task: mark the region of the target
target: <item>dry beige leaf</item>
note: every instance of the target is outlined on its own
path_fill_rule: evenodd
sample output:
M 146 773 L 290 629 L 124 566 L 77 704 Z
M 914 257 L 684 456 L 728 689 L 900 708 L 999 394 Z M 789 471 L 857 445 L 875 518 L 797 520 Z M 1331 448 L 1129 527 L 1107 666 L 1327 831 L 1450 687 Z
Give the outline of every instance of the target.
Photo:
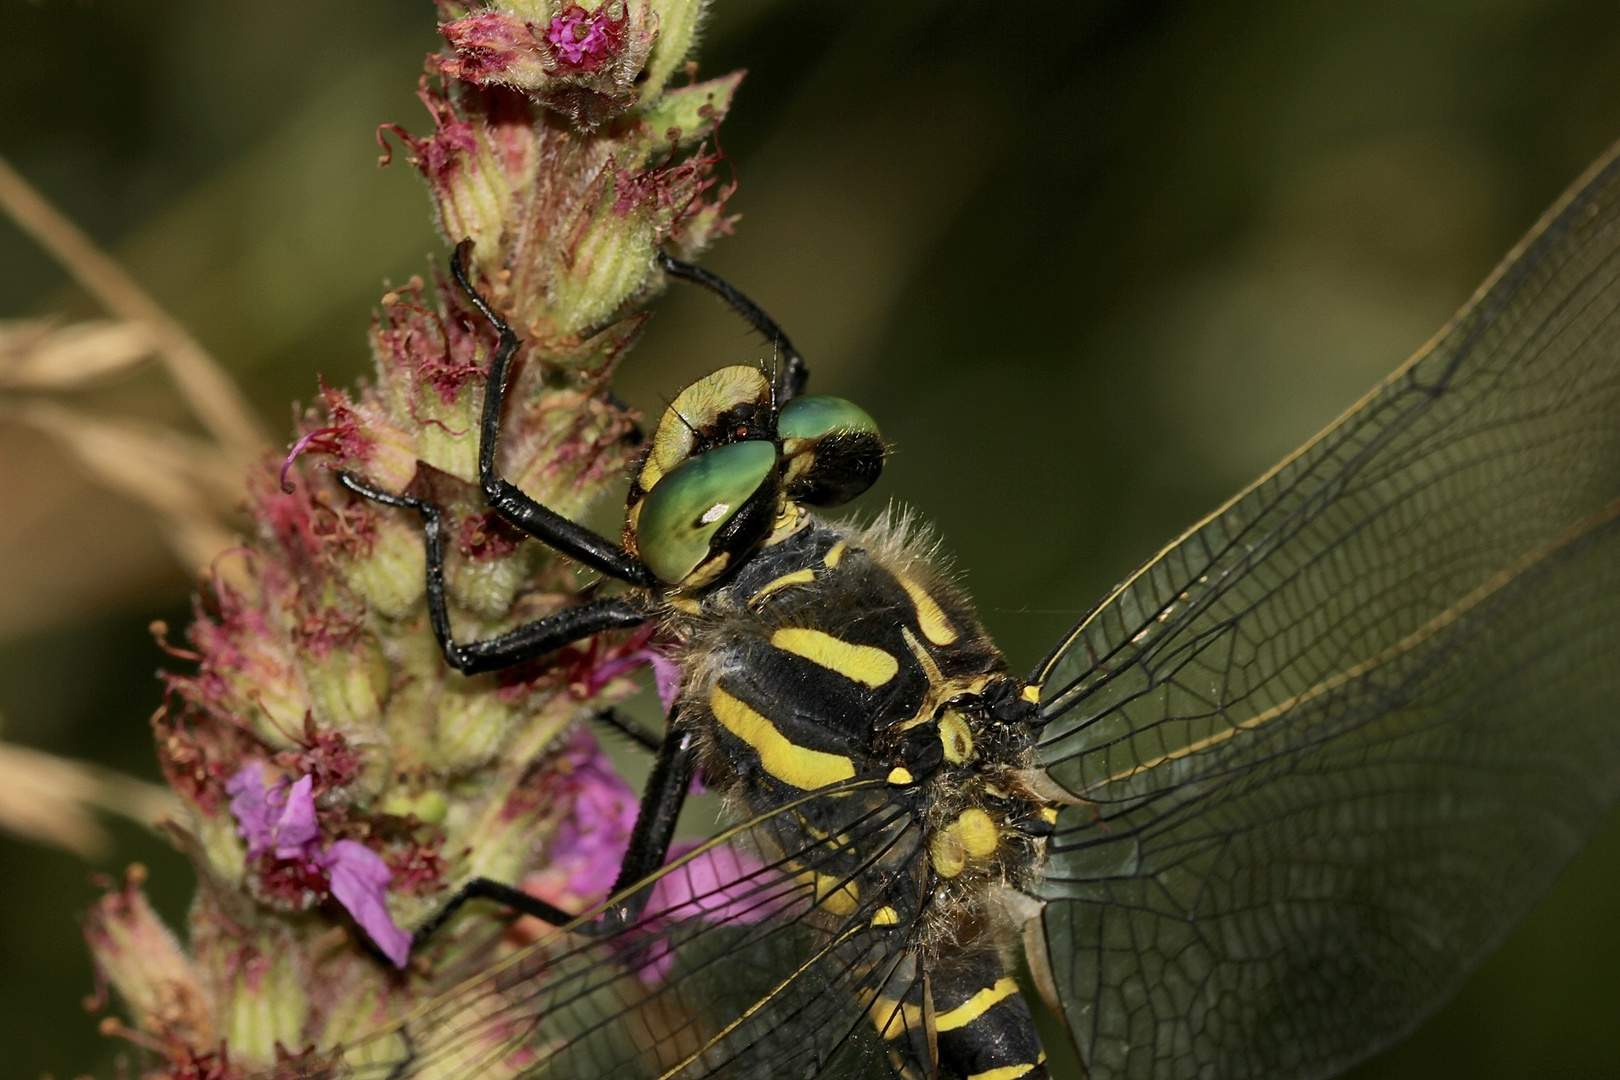
M 149 827 L 155 827 L 178 809 L 178 803 L 170 790 L 91 764 L 66 759 L 37 750 L 0 742 L 0 828 L 20 837 L 64 848 L 89 859 L 107 851 L 108 838 L 89 811 L 96 809 L 112 812 Z
M 37 401 L 11 405 L 3 414 L 53 437 L 101 484 L 153 510 L 168 543 L 185 566 L 198 572 L 211 568 L 221 554 L 240 542 L 229 524 L 232 508 L 229 500 L 240 497 L 235 468 L 214 445 L 156 425 L 124 420 L 105 420 L 51 402 Z
M 63 391 L 79 389 L 107 379 L 130 374 L 154 354 L 155 344 L 150 330 L 138 322 L 95 320 L 59 327 L 51 320 L 18 320 L 0 322 L 0 390 Z
M 137 285 L 114 259 L 105 254 L 75 225 L 28 184 L 7 162 L 0 158 L 0 205 L 13 221 L 62 263 L 90 293 L 115 314 L 147 326 L 179 392 L 224 450 L 244 464 L 268 442 L 263 426 L 234 382 L 192 336 Z

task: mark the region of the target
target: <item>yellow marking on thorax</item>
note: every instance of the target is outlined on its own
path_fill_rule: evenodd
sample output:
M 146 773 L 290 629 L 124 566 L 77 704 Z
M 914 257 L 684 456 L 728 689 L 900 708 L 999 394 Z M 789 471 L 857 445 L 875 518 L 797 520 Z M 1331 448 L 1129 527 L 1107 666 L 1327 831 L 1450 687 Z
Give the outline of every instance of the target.
M 967 860 L 965 851 L 952 830 L 947 828 L 938 833 L 930 840 L 929 847 L 930 862 L 935 871 L 941 878 L 950 879 L 960 875 L 966 867 Z
M 1034 1070 L 1039 1062 L 1031 1063 L 1024 1063 L 997 1067 L 982 1072 L 968 1075 L 967 1080 L 1019 1080 Z
M 882 906 L 875 912 L 871 920 L 871 925 L 875 927 L 897 925 L 899 921 L 899 916 L 896 910 L 891 906 Z
M 993 821 L 984 810 L 973 808 L 962 812 L 955 821 L 936 832 L 929 842 L 930 863 L 939 876 L 947 879 L 954 878 L 965 870 L 970 860 L 983 858 L 994 853 L 999 844 L 999 833 Z
M 941 740 L 946 761 L 954 765 L 961 765 L 972 757 L 974 749 L 974 741 L 969 724 L 957 709 L 947 709 L 939 721 L 939 736 Z
M 898 673 L 899 663 L 891 654 L 879 648 L 848 643 L 818 630 L 803 628 L 783 628 L 774 632 L 770 640 L 775 648 L 801 657 L 856 682 L 875 688 L 886 683 Z
M 840 539 L 828 550 L 823 559 L 824 564 L 830 568 L 836 567 L 847 550 L 847 543 Z
M 711 708 L 722 726 L 757 752 L 763 768 L 772 776 L 801 790 L 812 790 L 855 777 L 855 769 L 851 758 L 802 747 L 788 740 L 768 719 L 728 693 L 717 684 L 713 687 L 710 697 Z
M 901 631 L 903 639 L 923 670 L 927 682 L 931 689 L 939 686 L 944 680 L 943 674 L 929 651 L 923 647 L 909 628 L 902 626 Z
M 854 913 L 859 906 L 860 888 L 854 880 L 845 880 L 838 876 L 806 870 L 796 876 L 801 883 L 812 886 L 817 904 L 835 916 L 844 917 Z
M 1037 684 L 1030 684 L 1025 686 L 1021 692 L 1021 696 L 1024 700 L 1035 704 L 1039 704 L 1041 686 Z
M 813 570 L 805 568 L 781 576 L 768 583 L 754 594 L 749 601 L 750 605 L 757 605 L 773 594 L 794 585 L 812 583 L 815 579 L 815 574 Z
M 957 818 L 955 829 L 969 858 L 981 858 L 993 853 L 998 845 L 999 837 L 995 824 L 986 811 L 976 808 L 972 808 L 962 812 Z
M 897 725 L 896 730 L 904 732 L 928 722 L 933 716 L 940 703 L 960 693 L 977 693 L 988 683 L 989 676 L 981 675 L 965 682 L 959 679 L 947 681 L 930 652 L 905 625 L 901 629 L 902 638 L 922 669 L 928 686 L 928 691 L 917 713 L 911 718 Z
M 937 1032 L 945 1032 L 964 1027 L 980 1017 L 996 1004 L 1018 993 L 1017 983 L 1011 978 L 1004 976 L 991 986 L 980 990 L 964 1003 L 950 1010 L 936 1015 L 935 1025 Z M 1033 1066 L 1023 1066 L 1026 1070 Z
M 887 782 L 892 785 L 901 786 L 910 785 L 915 780 L 911 772 L 903 767 L 894 767 L 887 776 Z
M 936 646 L 948 646 L 959 639 L 959 632 L 950 622 L 938 604 L 928 592 L 905 575 L 897 574 L 896 578 L 908 594 L 914 606 L 919 627 L 927 639 Z

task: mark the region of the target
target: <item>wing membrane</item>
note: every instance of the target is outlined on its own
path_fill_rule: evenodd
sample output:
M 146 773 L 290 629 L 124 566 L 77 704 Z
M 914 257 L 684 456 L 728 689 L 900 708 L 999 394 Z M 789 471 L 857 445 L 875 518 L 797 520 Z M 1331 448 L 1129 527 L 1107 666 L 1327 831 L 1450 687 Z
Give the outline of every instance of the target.
M 793 804 L 726 832 L 636 887 L 652 890 L 646 912 L 634 926 L 604 935 L 584 933 L 585 918 L 430 1003 L 397 1027 L 347 1050 L 343 1063 L 306 1068 L 302 1075 L 372 1079 L 598 1080 L 603 1077 L 673 1080 L 818 1077 L 892 1079 L 890 1052 L 910 1045 L 899 1005 L 922 979 L 910 959 L 910 924 L 872 926 L 874 912 L 896 901 L 868 872 L 880 863 L 918 865 L 921 831 L 907 809 L 888 800 L 881 783 L 851 782 L 835 801 L 816 795 L 836 808 L 836 835 L 807 843 Z M 877 1036 L 892 1021 L 891 1039 Z
M 1445 332 L 1334 425 L 1148 564 L 1074 631 L 1037 673 L 1046 718 L 1039 760 L 1079 804 L 1064 811 L 1052 842 L 1044 919 L 1051 968 L 1092 1077 L 1293 1077 L 1326 1075 L 1387 1044 L 1439 1003 L 1579 849 L 1620 786 L 1620 200 L 1613 151 L 1550 213 Z

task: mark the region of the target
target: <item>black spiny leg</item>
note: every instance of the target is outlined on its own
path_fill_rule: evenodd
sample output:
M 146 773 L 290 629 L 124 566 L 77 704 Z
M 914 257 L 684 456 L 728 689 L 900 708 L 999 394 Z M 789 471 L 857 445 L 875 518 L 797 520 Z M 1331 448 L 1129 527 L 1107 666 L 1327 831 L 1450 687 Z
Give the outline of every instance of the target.
M 473 241 L 463 240 L 452 254 L 450 270 L 471 303 L 497 328 L 500 338 L 488 375 L 480 424 L 479 465 L 480 482 L 490 507 L 517 528 L 600 573 L 643 587 L 655 587 L 660 583 L 646 567 L 617 544 L 547 508 L 499 475 L 496 463 L 502 411 L 510 364 L 520 342 L 511 328 L 474 289 L 466 272 L 466 259 Z
M 426 589 L 431 625 L 448 664 L 466 675 L 501 669 L 544 654 L 603 631 L 640 625 L 646 621 L 645 616 L 622 598 L 603 599 L 575 606 L 489 639 L 462 644 L 453 640 L 447 605 L 444 572 L 444 527 L 442 511 L 430 502 L 412 497 L 395 495 L 373 487 L 346 471 L 338 477 L 347 488 L 362 496 L 389 506 L 416 510 L 423 519 L 426 556 Z
M 616 895 L 657 871 L 666 860 L 681 809 L 690 790 L 696 767 L 696 739 L 692 732 L 683 728 L 672 713 L 667 732 L 649 775 L 625 857 L 611 892 Z M 651 886 L 638 891 L 604 913 L 603 922 L 611 926 L 629 925 L 637 920 L 651 896 Z
M 609 895 L 616 895 L 661 868 L 667 858 L 677 819 L 694 776 L 696 756 L 693 734 L 680 729 L 673 715 L 649 777 L 619 875 Z M 575 916 L 510 885 L 482 877 L 468 880 L 435 915 L 413 932 L 413 946 L 422 944 L 471 899 L 488 899 L 561 928 L 574 921 Z M 587 936 L 609 933 L 637 921 L 653 891 L 649 885 L 602 912 L 597 918 L 574 928 Z
M 776 390 L 777 404 L 781 405 L 803 393 L 810 373 L 802 358 L 780 326 L 752 300 L 731 284 L 712 272 L 659 251 L 655 257 L 657 264 L 668 274 L 700 285 L 714 292 L 780 350 L 784 363 Z
M 613 730 L 626 737 L 638 747 L 655 754 L 661 749 L 663 738 L 650 732 L 639 724 L 614 708 L 608 707 L 599 710 L 591 715 L 591 719 Z

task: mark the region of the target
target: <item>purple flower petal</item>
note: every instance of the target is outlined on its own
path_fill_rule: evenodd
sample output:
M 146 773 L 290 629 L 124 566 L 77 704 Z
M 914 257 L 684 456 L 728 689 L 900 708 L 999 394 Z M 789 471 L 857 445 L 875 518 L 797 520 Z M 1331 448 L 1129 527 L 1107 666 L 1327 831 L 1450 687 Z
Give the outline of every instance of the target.
M 295 782 L 286 794 L 281 813 L 274 826 L 276 857 L 284 859 L 312 858 L 310 847 L 320 836 L 312 793 L 313 776 L 305 775 Z
M 572 765 L 564 797 L 571 796 L 571 815 L 560 825 L 547 853 L 548 869 L 567 873 L 567 891 L 579 897 L 597 897 L 606 893 L 615 882 L 639 808 L 635 793 L 619 775 L 591 735 L 578 730 L 567 753 Z
M 345 839 L 335 842 L 320 860 L 329 870 L 331 892 L 384 954 L 396 967 L 403 968 L 409 959 L 412 936 L 394 923 L 385 903 L 386 889 L 392 873 L 380 856 L 359 842 Z
M 611 51 L 614 44 L 602 24 L 609 16 L 605 3 L 594 15 L 574 4 L 564 14 L 551 20 L 547 30 L 547 39 L 557 50 L 559 56 L 566 64 L 579 65 L 596 61 Z
M 649 650 L 649 661 L 653 669 L 656 690 L 661 704 L 667 716 L 681 690 L 681 675 L 679 666 L 667 656 L 658 652 Z
M 753 858 L 727 845 L 717 845 L 691 859 L 687 864 L 666 873 L 654 887 L 641 928 L 653 937 L 643 946 L 634 933 L 626 940 L 642 949 L 638 977 L 646 986 L 654 986 L 667 978 L 676 958 L 669 937 L 659 936 L 660 930 L 685 919 L 746 924 L 760 921 L 792 903 L 793 894 L 782 876 L 765 873 L 765 868 Z M 672 845 L 668 860 L 672 862 L 702 846 L 703 841 L 687 841 Z
M 237 821 L 237 832 L 247 842 L 249 859 L 256 859 L 274 845 L 274 826 L 264 781 L 264 767 L 262 762 L 252 760 L 227 780 L 226 790 L 230 797 L 230 808 Z
M 592 668 L 584 682 L 584 696 L 594 695 L 614 679 L 632 672 L 644 665 L 650 665 L 653 670 L 655 687 L 664 712 L 668 713 L 680 691 L 680 670 L 678 665 L 666 655 L 650 647 L 642 647 L 618 657 L 600 662 Z
M 781 908 L 789 899 L 771 886 L 778 880 L 775 876 L 761 874 L 764 866 L 743 852 L 722 843 L 700 853 L 683 866 L 665 874 L 654 887 L 647 911 L 655 916 L 679 919 L 701 918 L 711 922 L 755 923 L 762 920 Z M 690 841 L 671 846 L 670 861 L 674 861 L 702 845 L 702 841 Z

